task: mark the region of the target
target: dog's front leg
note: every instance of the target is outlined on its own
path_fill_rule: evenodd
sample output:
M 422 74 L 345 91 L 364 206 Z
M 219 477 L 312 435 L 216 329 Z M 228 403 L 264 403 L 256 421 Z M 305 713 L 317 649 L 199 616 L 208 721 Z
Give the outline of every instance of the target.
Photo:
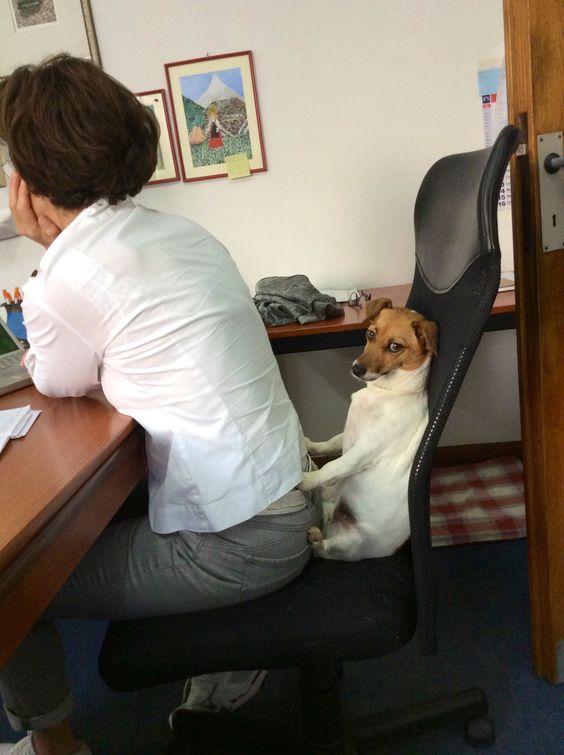
M 343 433 L 334 436 L 329 440 L 321 442 L 315 442 L 310 440 L 309 438 L 305 438 L 308 453 L 312 456 L 338 456 L 342 453 Z
M 298 487 L 302 490 L 307 492 L 321 486 L 331 486 L 339 480 L 362 471 L 372 463 L 374 454 L 368 445 L 359 441 L 340 457 L 328 462 L 320 469 L 310 472 L 304 473 L 302 480 Z
M 334 485 L 324 486 L 318 489 L 317 494 L 320 501 L 324 503 L 327 502 L 335 502 L 338 497 L 338 487 L 335 483 Z

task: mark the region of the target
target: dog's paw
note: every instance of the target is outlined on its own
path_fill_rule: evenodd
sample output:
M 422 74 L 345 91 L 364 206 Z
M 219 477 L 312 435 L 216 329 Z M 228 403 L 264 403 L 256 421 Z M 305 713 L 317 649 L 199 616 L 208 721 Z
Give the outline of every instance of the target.
M 308 452 L 311 457 L 325 456 L 329 455 L 333 455 L 333 446 L 331 441 L 313 441 L 304 435 L 304 439 L 306 446 Z
M 321 530 L 317 527 L 310 527 L 307 532 L 307 538 L 308 542 L 312 547 L 315 551 L 319 550 L 323 548 L 323 536 Z
M 312 456 L 318 456 L 323 455 L 324 451 L 324 442 L 317 442 L 313 441 L 306 437 L 306 444 L 308 453 Z
M 307 539 L 315 556 L 322 556 L 325 548 L 324 543 L 323 536 L 321 530 L 317 527 L 310 527 L 307 532 Z
M 322 540 L 323 538 L 320 528 L 314 526 L 308 529 L 307 533 L 307 537 L 308 543 L 313 544 Z
M 310 472 L 304 472 L 302 480 L 298 485 L 299 489 L 305 492 L 308 492 L 313 490 L 319 486 L 319 475 L 318 471 L 314 471 Z

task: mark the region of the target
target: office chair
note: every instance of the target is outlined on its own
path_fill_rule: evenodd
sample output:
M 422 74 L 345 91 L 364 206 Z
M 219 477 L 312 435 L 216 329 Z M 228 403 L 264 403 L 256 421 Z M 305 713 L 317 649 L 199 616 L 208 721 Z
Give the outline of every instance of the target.
M 432 166 L 423 180 L 415 204 L 416 271 L 407 304 L 439 324 L 439 354 L 432 364 L 428 385 L 429 421 L 414 461 L 409 484 L 410 542 L 393 556 L 350 563 L 313 558 L 298 579 L 274 594 L 237 606 L 202 612 L 111 623 L 100 654 L 100 671 L 108 686 L 118 690 L 133 690 L 211 672 L 229 670 L 299 668 L 302 720 L 301 742 L 287 742 L 283 725 L 273 733 L 237 725 L 237 712 L 222 715 L 177 713 L 173 727 L 189 744 L 173 752 L 199 752 L 197 742 L 233 745 L 223 752 L 304 754 L 366 752 L 383 742 L 411 736 L 464 719 L 468 741 L 481 747 L 493 742 L 494 732 L 484 693 L 478 688 L 345 724 L 340 706 L 339 681 L 342 663 L 389 655 L 407 643 L 417 630 L 422 654 L 432 653 L 436 649 L 429 507 L 430 469 L 439 438 L 481 336 L 499 286 L 500 256 L 497 229 L 497 202 L 505 170 L 521 136 L 516 127 L 504 127 L 492 148 L 445 157 Z

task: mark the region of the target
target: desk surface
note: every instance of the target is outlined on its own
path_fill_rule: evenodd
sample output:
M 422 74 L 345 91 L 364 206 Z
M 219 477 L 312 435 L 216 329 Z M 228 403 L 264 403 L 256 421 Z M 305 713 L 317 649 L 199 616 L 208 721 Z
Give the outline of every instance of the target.
M 24 439 L 10 440 L 0 456 L 1 487 L 0 494 L 0 666 L 15 649 L 110 520 L 130 491 L 145 473 L 142 435 L 133 420 L 116 412 L 103 398 L 49 399 L 30 387 L 0 397 L 0 409 L 29 405 L 42 411 Z
M 0 397 L 0 409 L 29 405 L 42 411 L 26 437 L 9 441 L 0 457 L 1 486 L 0 491 L 0 571 L 4 568 L 27 543 L 119 446 L 136 426 L 132 419 L 118 413 L 102 399 L 83 398 L 51 399 L 41 395 L 32 386 Z
M 344 304 L 345 312 L 343 316 L 301 325 L 297 322 L 287 325 L 266 327 L 274 353 L 288 353 L 327 348 L 337 348 L 347 346 L 355 346 L 363 343 L 366 324 L 363 309 Z M 514 290 L 498 293 L 492 308 L 492 315 L 487 330 L 514 328 L 515 296 Z M 411 287 L 411 283 L 387 287 L 367 289 L 374 299 L 381 297 L 390 298 L 394 306 L 405 306 Z

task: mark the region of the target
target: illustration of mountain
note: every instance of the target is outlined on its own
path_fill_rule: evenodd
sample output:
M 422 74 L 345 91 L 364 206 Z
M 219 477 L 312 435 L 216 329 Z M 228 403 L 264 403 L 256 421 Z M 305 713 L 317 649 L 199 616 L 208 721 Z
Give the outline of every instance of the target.
M 220 122 L 228 134 L 235 136 L 248 133 L 248 125 L 246 108 L 244 101 L 239 96 L 235 95 L 227 99 L 219 100 L 211 100 L 218 105 L 218 113 Z M 189 131 L 196 126 L 205 129 L 206 125 L 206 109 L 200 104 L 201 99 L 196 102 L 182 95 L 183 103 L 186 121 Z
M 241 100 L 241 97 L 232 89 L 223 83 L 216 73 L 214 74 L 206 91 L 196 101 L 198 105 L 205 109 L 213 102 L 219 103 L 220 101 L 234 99 Z

